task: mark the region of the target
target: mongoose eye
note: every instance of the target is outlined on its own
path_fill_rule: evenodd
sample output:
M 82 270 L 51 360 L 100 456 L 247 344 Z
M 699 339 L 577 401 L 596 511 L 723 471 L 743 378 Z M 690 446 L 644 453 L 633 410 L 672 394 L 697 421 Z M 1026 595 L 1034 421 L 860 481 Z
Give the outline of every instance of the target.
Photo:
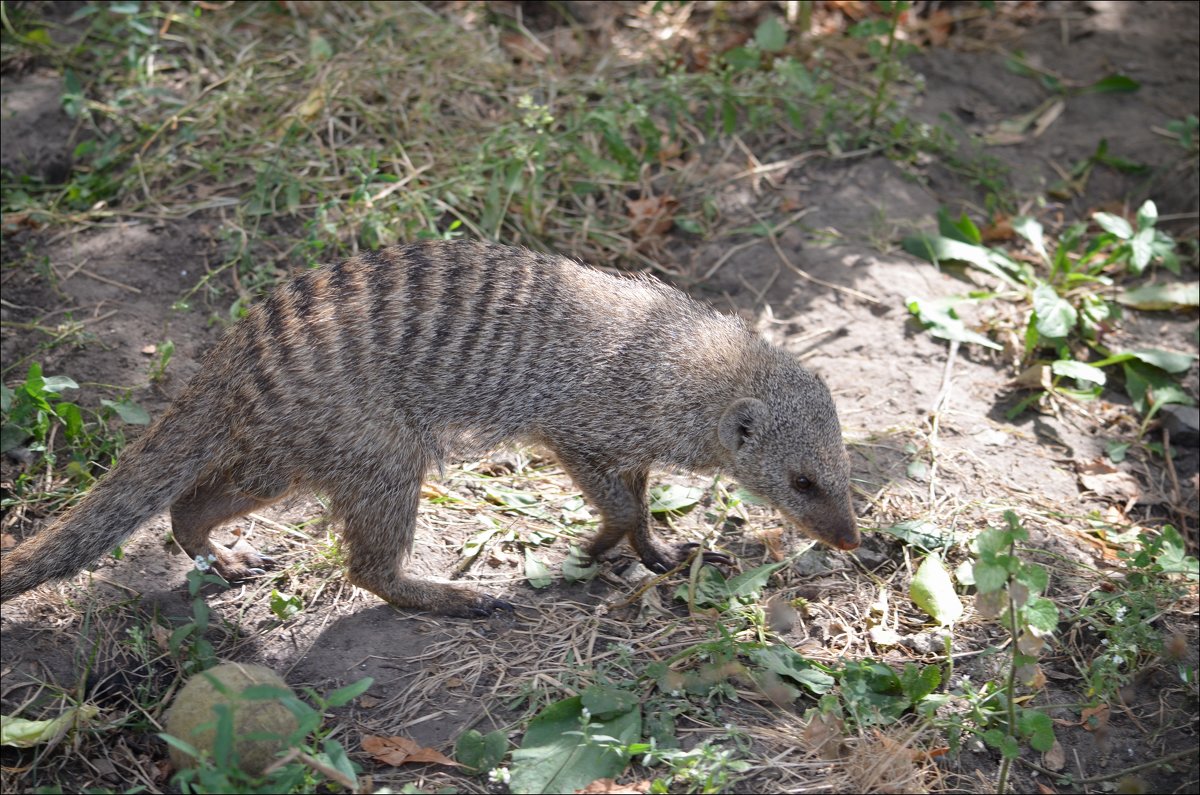
M 791 486 L 797 491 L 808 491 L 813 485 L 809 478 L 802 475 L 797 475 L 792 478 Z

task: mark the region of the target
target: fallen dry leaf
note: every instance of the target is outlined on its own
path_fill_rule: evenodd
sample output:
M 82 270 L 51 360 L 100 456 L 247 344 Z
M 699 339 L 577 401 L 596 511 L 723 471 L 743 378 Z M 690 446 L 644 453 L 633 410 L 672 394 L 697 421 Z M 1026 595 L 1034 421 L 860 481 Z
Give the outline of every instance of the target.
M 394 766 L 406 764 L 429 763 L 453 766 L 462 766 L 436 750 L 420 746 L 417 742 L 411 739 L 398 736 L 386 737 L 371 735 L 363 735 L 361 743 L 363 750 L 370 754 L 379 762 Z
M 650 196 L 639 199 L 626 199 L 628 214 L 632 222 L 632 230 L 635 237 L 640 239 L 663 234 L 670 230 L 674 223 L 673 212 L 679 202 L 672 196 L 665 194 L 658 196 Z
M 1007 216 L 998 216 L 992 223 L 984 227 L 980 232 L 982 241 L 986 243 L 1009 241 L 1015 238 L 1015 232 L 1012 227 L 1011 222 L 1011 218 Z
M 1094 731 L 1099 728 L 1106 726 L 1108 721 L 1109 709 L 1107 704 L 1100 704 L 1099 706 L 1084 708 L 1081 712 L 1081 718 L 1080 725 L 1089 731 Z
M 808 750 L 814 753 L 823 760 L 831 761 L 840 758 L 844 744 L 845 728 L 841 719 L 831 714 L 825 713 L 818 713 L 812 717 L 801 733 L 801 739 Z
M 954 24 L 953 14 L 944 9 L 936 9 L 930 15 L 928 23 L 929 42 L 932 46 L 941 46 L 945 44 L 949 37 Z
M 1034 365 L 1025 370 L 1012 380 L 1012 385 L 1029 389 L 1042 389 L 1049 390 L 1051 386 L 1051 368 L 1046 365 Z
M 1066 765 L 1065 752 L 1058 740 L 1056 739 L 1049 750 L 1044 753 L 1043 758 L 1043 762 L 1044 766 L 1053 771 L 1061 771 Z
M 1079 480 L 1083 488 L 1102 497 L 1127 502 L 1136 501 L 1142 495 L 1140 483 L 1132 474 L 1119 470 L 1106 462 L 1103 458 L 1098 458 L 1088 463 L 1077 465 Z

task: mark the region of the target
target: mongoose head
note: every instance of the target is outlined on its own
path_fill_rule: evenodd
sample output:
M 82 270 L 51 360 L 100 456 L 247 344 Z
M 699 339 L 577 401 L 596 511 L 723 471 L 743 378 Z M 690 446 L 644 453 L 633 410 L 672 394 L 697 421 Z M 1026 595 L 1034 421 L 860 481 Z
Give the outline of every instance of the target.
M 719 422 L 718 439 L 729 455 L 728 470 L 744 488 L 773 505 L 808 535 L 838 549 L 849 550 L 859 547 L 860 537 L 849 491 L 849 464 L 833 399 L 822 379 L 794 364 L 774 372 L 756 397 L 744 397 L 733 401 L 725 410 Z

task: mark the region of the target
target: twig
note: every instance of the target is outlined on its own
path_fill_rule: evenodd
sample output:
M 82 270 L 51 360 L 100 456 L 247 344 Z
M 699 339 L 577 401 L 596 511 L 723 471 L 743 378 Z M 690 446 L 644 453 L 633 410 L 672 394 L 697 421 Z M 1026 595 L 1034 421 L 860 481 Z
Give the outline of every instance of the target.
M 1088 778 L 1071 778 L 1071 784 L 1076 785 L 1096 784 L 1116 779 L 1159 765 L 1171 763 L 1176 760 L 1194 757 L 1196 752 L 1193 748 L 1169 754 L 1165 756 L 1127 768 L 1102 775 Z M 1022 758 L 1022 762 L 1033 769 L 1056 779 L 1064 777 L 1062 773 L 1049 770 Z
M 959 340 L 951 340 L 943 373 L 942 385 L 931 409 L 930 416 L 931 430 L 929 438 L 930 463 L 929 476 L 929 495 L 930 507 L 934 505 L 936 497 L 935 490 L 937 467 L 937 458 L 936 451 L 940 422 L 940 415 L 945 408 L 948 401 L 952 385 L 952 372 L 959 346 Z
M 101 275 L 84 268 L 78 268 L 75 272 L 82 274 L 97 281 L 137 294 L 143 293 L 140 289 Z
M 715 274 L 733 254 L 762 242 L 758 239 L 751 239 L 728 249 L 709 269 L 700 279 L 704 282 Z M 816 207 L 808 207 L 793 214 L 776 226 L 767 229 L 768 238 L 773 236 L 778 230 L 790 225 L 804 216 L 817 209 Z
M 781 261 L 802 278 L 808 281 L 868 303 L 881 306 L 882 301 L 854 289 L 835 284 L 813 276 L 794 264 L 783 251 L 773 231 L 768 234 L 768 239 Z

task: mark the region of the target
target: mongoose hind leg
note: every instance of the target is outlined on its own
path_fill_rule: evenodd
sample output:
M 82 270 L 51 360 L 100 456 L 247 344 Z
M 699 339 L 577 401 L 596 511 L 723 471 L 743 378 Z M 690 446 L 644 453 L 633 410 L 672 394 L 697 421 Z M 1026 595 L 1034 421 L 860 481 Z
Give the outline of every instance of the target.
M 643 565 L 655 572 L 669 571 L 684 561 L 692 554 L 695 544 L 670 545 L 659 539 L 652 529 L 647 492 L 648 470 L 643 468 L 618 473 L 601 471 L 585 463 L 587 458 L 559 454 L 560 461 L 585 496 L 601 511 L 602 527 L 587 548 L 587 555 L 599 560 L 624 538 L 628 538 Z M 703 554 L 705 562 L 728 566 L 733 564 L 733 559 L 722 553 L 705 550 Z
M 182 497 L 171 506 L 170 513 L 174 537 L 191 558 L 210 555 L 215 559 L 213 566 L 222 577 L 232 582 L 265 573 L 264 568 L 275 561 L 260 553 L 242 537 L 231 548 L 211 541 L 210 532 L 226 521 L 270 505 L 284 496 L 286 487 L 267 489 L 265 496 L 254 496 L 237 490 L 229 480 L 219 476 L 208 481 Z
M 333 511 L 343 524 L 342 534 L 348 555 L 348 580 L 355 585 L 370 591 L 396 607 L 417 610 L 426 610 L 446 615 L 470 618 L 486 617 L 498 610 L 514 610 L 510 603 L 464 587 L 410 577 L 402 571 L 413 544 L 420 489 L 424 470 L 416 467 L 401 473 L 394 461 L 379 467 L 365 467 L 359 471 L 361 478 L 345 477 L 331 496 Z

